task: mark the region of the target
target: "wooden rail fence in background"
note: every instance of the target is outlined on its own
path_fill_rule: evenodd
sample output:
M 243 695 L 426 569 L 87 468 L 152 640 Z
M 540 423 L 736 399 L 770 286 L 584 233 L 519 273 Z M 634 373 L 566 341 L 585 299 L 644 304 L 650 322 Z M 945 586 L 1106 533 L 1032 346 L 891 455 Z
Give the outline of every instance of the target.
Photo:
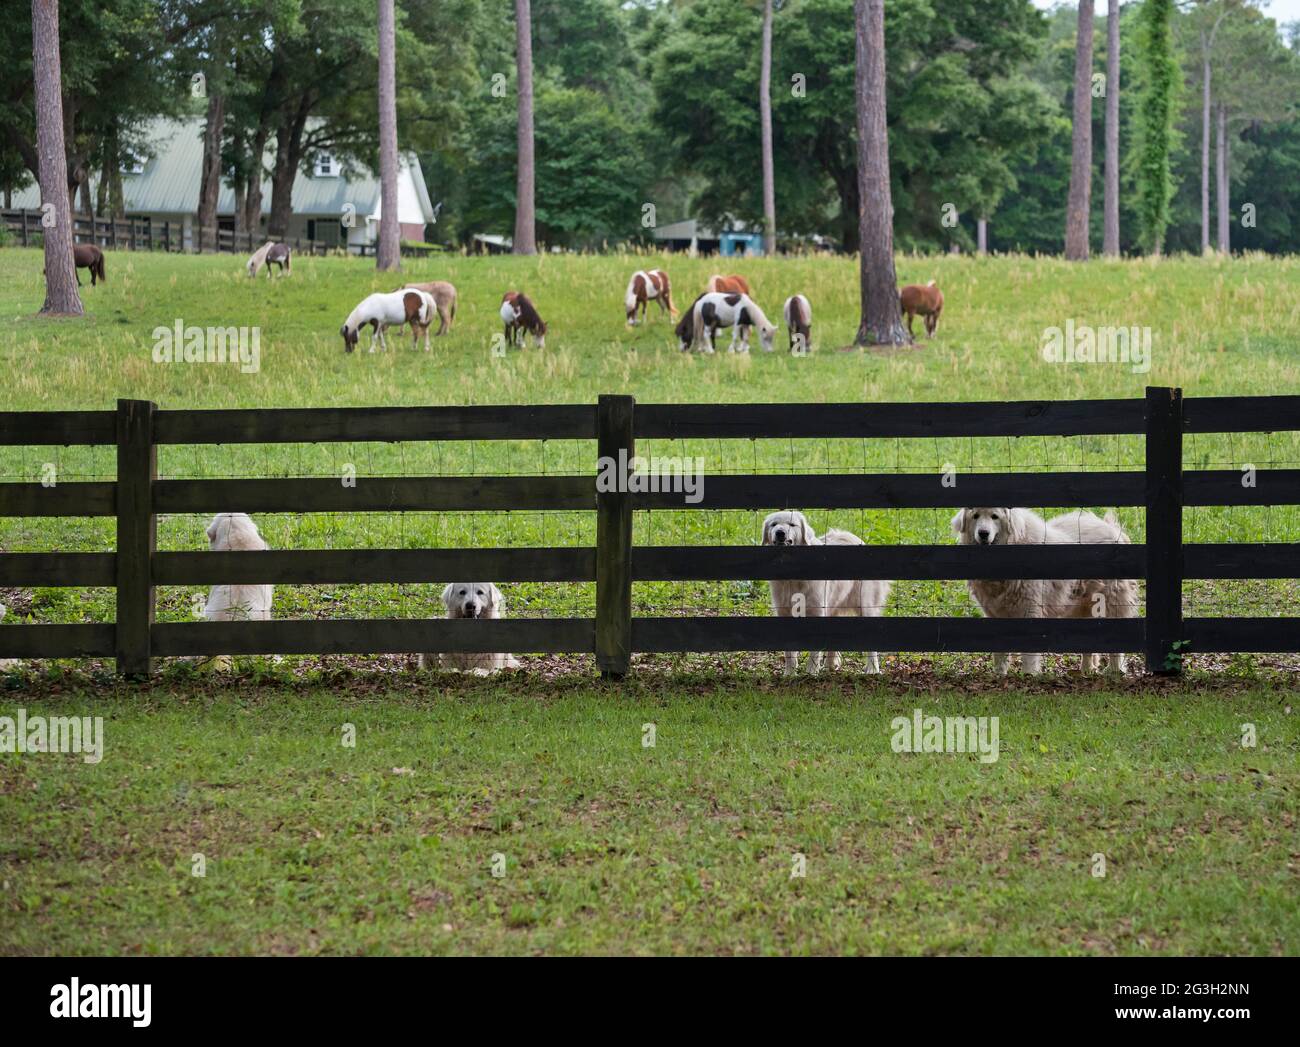
M 634 652 L 785 650 L 1143 652 L 1151 672 L 1177 673 L 1182 652 L 1300 652 L 1300 617 L 1186 618 L 1181 614 L 1184 579 L 1300 578 L 1300 543 L 1182 544 L 1182 509 L 1192 505 L 1300 505 L 1300 470 L 1260 470 L 1249 487 L 1238 470 L 1182 470 L 1182 434 L 1300 430 L 1300 396 L 1183 398 L 1178 389 L 1149 388 L 1144 399 L 1012 403 L 636 405 L 630 396 L 602 396 L 596 405 L 478 407 L 162 410 L 146 401 L 119 401 L 117 411 L 0 412 L 0 446 L 116 445 L 117 481 L 0 484 L 0 517 L 116 517 L 116 553 L 0 553 L 0 586 L 115 586 L 116 624 L 0 624 L 0 658 L 113 657 L 124 676 L 147 676 L 156 657 L 213 655 L 448 652 L 593 653 L 604 676 L 624 676 Z M 640 439 L 743 439 L 1075 436 L 1146 435 L 1146 468 L 1134 471 L 961 474 L 957 487 L 945 487 L 935 474 L 705 474 L 699 502 L 685 503 L 681 494 L 597 491 L 596 466 L 583 475 L 358 478 L 351 488 L 334 479 L 168 479 L 157 474 L 157 447 L 177 444 L 499 440 L 585 440 L 601 456 L 632 455 Z M 634 582 L 824 578 L 910 579 L 1027 578 L 1145 578 L 1146 616 L 1133 619 L 633 617 L 631 595 Z M 1147 542 L 1142 545 L 1010 546 L 903 545 L 850 547 L 634 546 L 632 513 L 649 509 L 952 509 L 973 505 L 1145 507 Z M 475 620 L 373 620 L 156 623 L 154 617 L 156 586 L 229 583 L 317 584 L 442 582 L 472 577 L 504 582 L 596 582 L 594 618 Z M 158 552 L 155 519 L 160 513 L 482 511 L 594 511 L 596 546 L 551 548 Z

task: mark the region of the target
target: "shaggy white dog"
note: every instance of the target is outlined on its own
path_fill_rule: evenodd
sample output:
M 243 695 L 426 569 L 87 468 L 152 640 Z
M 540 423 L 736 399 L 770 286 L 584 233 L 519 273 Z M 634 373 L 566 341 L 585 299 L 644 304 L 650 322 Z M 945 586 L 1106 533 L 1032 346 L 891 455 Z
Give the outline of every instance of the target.
M 770 580 L 773 613 L 783 617 L 826 617 L 844 615 L 881 616 L 892 583 L 886 580 Z M 840 545 L 865 545 L 861 539 L 847 531 L 831 529 L 819 539 L 803 513 L 795 510 L 771 513 L 763 523 L 762 544 L 780 546 Z M 785 654 L 785 675 L 796 675 L 798 668 L 798 652 L 788 650 Z M 823 652 L 813 652 L 809 654 L 808 673 L 819 673 L 823 663 Z M 867 672 L 876 673 L 880 671 L 877 651 L 869 651 Z M 842 662 L 838 652 L 825 652 L 831 669 L 837 669 Z
M 461 582 L 448 584 L 442 594 L 447 619 L 499 619 L 505 607 L 503 595 L 495 584 L 486 582 Z M 442 668 L 484 674 L 506 669 L 516 669 L 519 664 L 513 655 L 505 653 L 467 653 L 423 654 L 419 655 L 419 669 L 425 669 L 436 665 Z
M 211 588 L 202 616 L 209 621 L 231 621 L 270 620 L 273 598 L 273 585 L 216 585 Z M 221 513 L 213 519 L 206 531 L 211 552 L 237 551 L 264 551 L 269 548 L 252 519 L 245 513 Z M 212 669 L 227 670 L 231 667 L 231 657 L 218 655 L 210 661 Z
M 974 601 L 988 618 L 1129 618 L 1137 616 L 1138 597 L 1135 579 L 1011 579 L 1007 580 L 970 580 L 967 585 Z M 1128 544 L 1130 540 L 1110 511 L 1103 519 L 1088 511 L 1076 511 L 1047 520 L 1025 508 L 981 508 L 961 509 L 952 520 L 952 528 L 962 545 L 1045 544 Z M 1023 669 L 1031 674 L 1041 671 L 1041 654 L 1022 653 Z M 1125 671 L 1125 656 L 1121 653 L 1110 653 L 1108 671 L 1117 675 Z M 1008 673 L 1010 654 L 994 654 L 994 669 L 1001 675 Z M 1082 669 L 1087 672 L 1097 666 L 1099 654 L 1084 654 Z

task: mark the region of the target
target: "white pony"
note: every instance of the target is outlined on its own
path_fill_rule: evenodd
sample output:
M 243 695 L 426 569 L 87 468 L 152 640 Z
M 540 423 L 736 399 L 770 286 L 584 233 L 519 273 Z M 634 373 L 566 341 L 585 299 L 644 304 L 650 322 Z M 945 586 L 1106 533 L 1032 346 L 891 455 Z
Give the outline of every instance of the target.
M 739 352 L 749 352 L 749 327 L 758 327 L 762 349 L 769 352 L 773 350 L 774 338 L 777 329 L 748 295 L 741 293 L 710 292 L 701 296 L 693 307 L 693 341 L 698 342 L 702 352 L 714 353 L 714 340 L 719 327 L 733 327 L 729 352 L 736 352 L 738 334 L 740 343 Z M 684 351 L 691 346 L 684 337 L 680 346 Z
M 352 352 L 358 343 L 360 327 L 371 324 L 371 337 L 368 351 L 374 353 L 376 338 L 382 349 L 387 350 L 384 332 L 387 327 L 411 323 L 414 327 L 427 328 L 436 309 L 433 298 L 428 293 L 410 289 L 403 289 L 388 293 L 374 293 L 365 298 L 350 314 L 341 329 L 346 352 Z

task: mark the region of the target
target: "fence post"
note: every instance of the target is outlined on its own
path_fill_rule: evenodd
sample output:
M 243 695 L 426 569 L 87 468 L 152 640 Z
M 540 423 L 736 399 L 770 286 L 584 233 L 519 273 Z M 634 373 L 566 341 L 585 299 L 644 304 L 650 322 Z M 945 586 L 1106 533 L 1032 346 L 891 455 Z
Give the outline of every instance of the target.
M 116 607 L 115 652 L 118 675 L 132 678 L 147 677 L 151 671 L 151 629 L 155 615 L 155 592 L 151 577 L 151 561 L 156 545 L 156 520 L 152 506 L 152 485 L 157 475 L 156 447 L 153 441 L 153 424 L 156 405 L 149 401 L 119 399 L 117 411 L 116 558 Z
M 25 208 L 21 212 L 22 223 L 21 224 L 22 246 L 29 247 L 28 232 L 28 214 Z
M 1146 391 L 1145 413 L 1146 435 L 1145 495 L 1146 509 L 1146 661 L 1148 673 L 1176 676 L 1181 670 L 1180 648 L 1183 637 L 1182 597 L 1183 563 L 1182 534 L 1183 482 L 1182 470 L 1183 414 L 1182 389 L 1149 386 Z
M 612 491 L 597 486 L 595 655 L 602 678 L 618 680 L 629 670 L 631 651 L 631 594 L 632 502 L 624 480 L 634 454 L 633 417 L 634 397 L 622 395 L 601 395 L 598 400 L 597 423 L 598 455 L 602 462 L 613 462 L 612 474 L 619 479 Z

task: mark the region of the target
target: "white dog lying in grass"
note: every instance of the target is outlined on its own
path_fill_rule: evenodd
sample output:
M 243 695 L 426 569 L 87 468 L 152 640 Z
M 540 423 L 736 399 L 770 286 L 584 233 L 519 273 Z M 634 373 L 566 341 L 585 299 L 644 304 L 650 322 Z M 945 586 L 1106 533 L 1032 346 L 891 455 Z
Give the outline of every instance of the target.
M 782 617 L 825 617 L 845 615 L 880 617 L 892 585 L 888 580 L 816 580 L 810 581 L 770 580 L 773 612 Z M 763 525 L 762 544 L 782 546 L 841 545 L 865 545 L 861 539 L 847 531 L 831 529 L 819 539 L 804 515 L 796 510 L 769 514 Z M 798 652 L 788 650 L 785 654 L 785 676 L 795 675 L 798 668 Z M 808 667 L 809 674 L 818 674 L 823 662 L 823 653 L 818 651 L 810 653 Z M 880 673 L 878 653 L 870 650 L 867 655 L 869 673 Z M 838 652 L 825 652 L 831 669 L 839 668 L 842 661 Z
M 270 621 L 273 597 L 273 586 L 268 584 L 248 584 L 244 585 L 216 585 L 211 588 L 202 616 L 209 621 Z M 214 517 L 206 532 L 212 552 L 239 551 L 265 551 L 269 548 L 252 519 L 245 513 L 222 513 Z M 208 665 L 215 670 L 228 671 L 232 664 L 230 656 L 215 656 Z
M 504 609 L 504 597 L 495 584 L 486 582 L 460 582 L 447 585 L 442 594 L 447 619 L 499 619 Z M 472 672 L 481 675 L 518 667 L 519 663 L 510 653 L 466 653 L 420 654 L 419 668 L 424 669 L 436 666 L 446 669 Z
M 969 580 L 968 587 L 973 599 L 987 618 L 1136 618 L 1138 603 L 1137 582 L 1130 579 L 1010 579 L 1006 580 Z M 1127 544 L 1131 541 L 1110 511 L 1103 519 L 1088 511 L 1075 511 L 1047 520 L 1025 508 L 973 508 L 960 510 L 952 520 L 952 528 L 962 545 Z M 1042 666 L 1040 653 L 1022 653 L 1023 670 L 1037 674 Z M 1108 670 L 1115 675 L 1125 671 L 1125 654 L 1110 653 Z M 1005 653 L 994 654 L 994 670 L 1001 675 L 1007 674 L 1011 655 Z M 1082 667 L 1085 672 L 1097 667 L 1099 654 L 1084 654 Z

